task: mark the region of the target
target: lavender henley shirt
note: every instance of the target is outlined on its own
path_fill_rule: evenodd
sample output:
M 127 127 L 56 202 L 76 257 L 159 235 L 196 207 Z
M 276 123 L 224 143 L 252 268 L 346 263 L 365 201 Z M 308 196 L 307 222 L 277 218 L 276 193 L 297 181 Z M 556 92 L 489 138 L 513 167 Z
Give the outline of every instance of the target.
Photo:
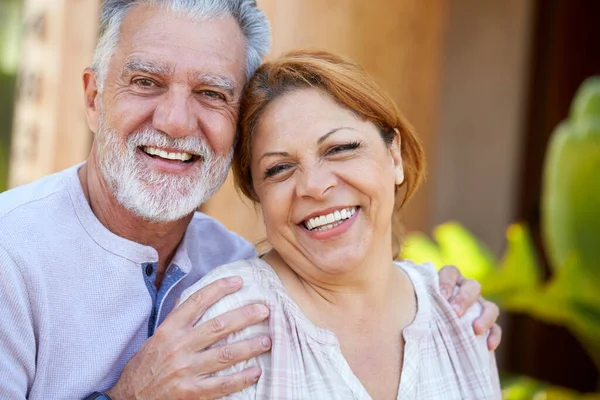
M 81 164 L 35 182 L 0 194 L 0 399 L 80 399 L 92 392 L 106 390 L 115 384 L 124 366 L 167 315 L 182 292 L 218 265 L 255 256 L 254 247 L 239 236 L 229 231 L 215 220 L 201 213 L 195 214 L 158 290 L 153 286 L 158 258 L 154 249 L 117 236 L 104 227 L 94 215 L 85 198 L 77 174 Z

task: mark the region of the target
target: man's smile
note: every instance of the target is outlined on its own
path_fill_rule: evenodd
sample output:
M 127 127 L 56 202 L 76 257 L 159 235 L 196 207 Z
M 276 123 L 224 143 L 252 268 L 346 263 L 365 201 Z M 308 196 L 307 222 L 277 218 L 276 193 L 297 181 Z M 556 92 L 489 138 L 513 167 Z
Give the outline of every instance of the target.
M 172 161 L 179 161 L 186 164 L 191 163 L 201 158 L 199 155 L 191 154 L 192 153 L 174 151 L 170 151 L 166 149 L 162 149 L 148 146 L 141 146 L 138 148 L 151 157 L 154 158 Z

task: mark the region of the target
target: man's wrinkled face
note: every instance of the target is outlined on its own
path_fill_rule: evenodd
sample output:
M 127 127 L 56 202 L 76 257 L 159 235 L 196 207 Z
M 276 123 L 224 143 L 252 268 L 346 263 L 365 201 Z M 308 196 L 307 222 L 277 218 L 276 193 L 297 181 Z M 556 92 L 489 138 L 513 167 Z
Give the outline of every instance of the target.
M 215 193 L 225 180 L 231 159 L 241 94 L 245 80 L 244 73 L 245 40 L 234 18 L 208 19 L 198 22 L 149 6 L 135 6 L 126 16 L 121 27 L 119 44 L 109 66 L 100 103 L 98 124 L 94 146 L 102 175 L 119 203 L 137 215 L 151 221 L 160 222 L 174 221 L 186 216 Z

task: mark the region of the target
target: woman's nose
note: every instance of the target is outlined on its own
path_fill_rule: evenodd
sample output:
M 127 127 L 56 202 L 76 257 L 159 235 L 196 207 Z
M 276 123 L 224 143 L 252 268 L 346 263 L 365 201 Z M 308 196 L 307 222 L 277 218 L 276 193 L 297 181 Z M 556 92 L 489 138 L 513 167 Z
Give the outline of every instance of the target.
M 316 199 L 321 199 L 325 197 L 331 188 L 335 187 L 337 182 L 337 178 L 335 174 L 326 167 L 315 167 L 310 169 L 306 169 L 299 171 L 299 178 L 296 187 L 296 194 L 300 197 L 310 197 Z

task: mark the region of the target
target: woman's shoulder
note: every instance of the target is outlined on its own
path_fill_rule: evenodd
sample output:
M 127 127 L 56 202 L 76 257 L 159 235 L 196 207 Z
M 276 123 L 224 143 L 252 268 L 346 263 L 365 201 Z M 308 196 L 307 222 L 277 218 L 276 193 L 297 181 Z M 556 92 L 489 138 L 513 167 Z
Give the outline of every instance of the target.
M 448 334 L 455 346 L 467 347 L 476 351 L 487 351 L 486 334 L 476 336 L 472 325 L 475 319 L 481 315 L 482 309 L 481 303 L 477 302 L 468 308 L 465 313 L 459 316 L 445 297 L 441 294 L 439 286 L 439 279 L 436 267 L 430 263 L 416 264 L 409 261 L 404 261 L 397 264 L 411 277 L 417 298 L 417 316 L 415 320 L 430 332 L 440 332 L 440 334 Z M 454 294 L 459 290 L 455 287 Z
M 199 290 L 222 278 L 239 277 L 242 279 L 242 287 L 237 291 L 225 297 L 219 301 L 209 310 L 211 314 L 219 314 L 229 310 L 250 304 L 259 303 L 263 304 L 272 303 L 275 299 L 275 293 L 271 288 L 278 283 L 277 276 L 267 263 L 257 257 L 241 260 L 226 264 L 218 267 L 208 273 L 202 278 L 185 290 L 182 294 L 180 303 L 182 303 L 192 295 Z
M 430 306 L 430 312 L 439 317 L 443 317 L 445 321 L 451 324 L 463 326 L 472 332 L 471 326 L 473 322 L 481 313 L 482 309 L 481 304 L 477 302 L 467 309 L 467 310 L 460 318 L 456 313 L 451 306 L 448 300 L 441 294 L 439 284 L 439 278 L 437 268 L 431 263 L 427 263 L 417 264 L 410 261 L 402 261 L 396 263 L 410 276 L 421 307 Z M 454 290 L 454 296 L 458 291 L 458 285 Z M 420 304 L 425 302 L 430 304 Z
M 433 264 L 415 264 L 411 262 L 401 262 L 397 264 L 411 277 L 417 298 L 417 316 L 412 325 L 408 327 L 409 336 L 413 335 L 425 339 L 421 345 L 430 349 L 425 353 L 437 355 L 427 361 L 424 370 L 436 371 L 435 375 L 444 374 L 450 377 L 457 375 L 469 385 L 471 394 L 477 392 L 476 398 L 488 399 L 499 398 L 494 354 L 487 349 L 487 334 L 476 336 L 472 326 L 473 322 L 481 313 L 481 304 L 477 302 L 468 309 L 460 318 L 448 302 L 440 293 L 437 270 Z

